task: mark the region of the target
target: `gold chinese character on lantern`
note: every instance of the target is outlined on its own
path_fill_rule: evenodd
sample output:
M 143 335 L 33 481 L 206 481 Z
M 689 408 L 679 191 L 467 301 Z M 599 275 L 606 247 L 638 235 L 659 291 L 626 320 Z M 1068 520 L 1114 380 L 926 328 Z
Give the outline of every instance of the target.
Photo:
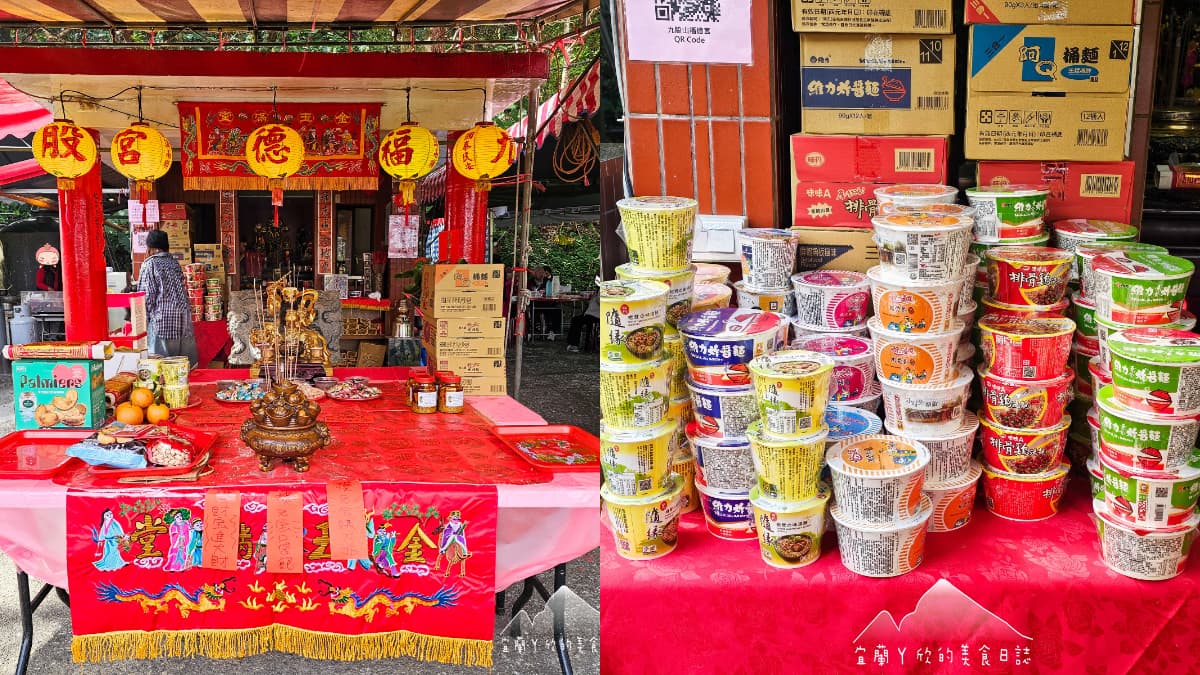
M 98 157 L 98 150 L 94 139 L 91 134 L 68 120 L 56 120 L 35 132 L 32 146 L 35 160 L 48 173 L 58 178 L 59 189 L 73 189 L 74 179 L 84 175 L 96 164 Z

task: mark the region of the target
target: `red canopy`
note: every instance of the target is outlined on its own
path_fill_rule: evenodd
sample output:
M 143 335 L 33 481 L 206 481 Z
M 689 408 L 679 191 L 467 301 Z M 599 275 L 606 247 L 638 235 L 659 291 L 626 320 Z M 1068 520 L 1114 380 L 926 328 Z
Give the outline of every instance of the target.
M 19 138 L 23 138 L 52 120 L 52 114 L 33 99 L 12 87 L 8 82 L 0 78 L 0 138 L 11 136 Z M 0 186 L 42 175 L 44 172 L 33 158 L 0 166 Z

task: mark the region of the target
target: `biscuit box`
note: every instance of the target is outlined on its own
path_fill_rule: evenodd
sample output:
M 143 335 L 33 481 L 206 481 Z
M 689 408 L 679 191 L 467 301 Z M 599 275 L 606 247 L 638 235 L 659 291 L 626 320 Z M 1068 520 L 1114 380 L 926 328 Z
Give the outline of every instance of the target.
M 99 429 L 105 423 L 106 415 L 104 360 L 33 360 L 15 360 L 12 365 L 16 430 L 55 428 Z

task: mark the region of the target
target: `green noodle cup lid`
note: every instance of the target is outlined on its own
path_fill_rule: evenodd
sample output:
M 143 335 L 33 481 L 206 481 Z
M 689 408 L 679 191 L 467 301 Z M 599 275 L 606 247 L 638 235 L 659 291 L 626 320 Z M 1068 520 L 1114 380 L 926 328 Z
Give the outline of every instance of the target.
M 1009 185 L 986 185 L 969 188 L 965 191 L 968 197 L 978 196 L 993 197 L 1027 197 L 1048 196 L 1049 188 L 1044 185 L 1022 184 L 1011 184 Z
M 1112 239 L 1128 239 L 1135 238 L 1138 233 L 1137 228 L 1129 224 L 1106 220 L 1084 219 L 1069 219 L 1053 222 L 1053 229 L 1057 232 L 1080 238 L 1099 240 Z
M 1187 259 L 1157 252 L 1135 251 L 1120 251 L 1099 256 L 1093 259 L 1092 264 L 1093 270 L 1114 276 L 1152 281 L 1171 281 L 1190 277 L 1194 272 L 1194 264 Z
M 1200 335 L 1188 331 L 1147 327 L 1142 327 L 1123 330 L 1108 336 L 1108 348 L 1116 356 L 1135 361 L 1163 365 L 1191 365 L 1200 364 Z
M 757 357 L 748 364 L 752 374 L 761 377 L 791 379 L 816 377 L 832 370 L 834 365 L 833 358 L 825 354 L 806 350 L 793 349 L 776 352 L 772 354 Z
M 1092 257 L 1120 252 L 1153 252 L 1165 254 L 1169 252 L 1167 248 L 1157 245 L 1132 241 L 1096 241 L 1081 243 L 1076 250 L 1077 254 Z
M 667 284 L 657 281 L 637 279 L 623 279 L 603 282 L 599 285 L 599 293 L 602 301 L 617 301 L 634 302 L 652 299 L 660 297 L 665 298 L 670 288 Z
M 623 506 L 640 506 L 653 504 L 657 502 L 668 502 L 678 499 L 684 488 L 684 477 L 677 473 L 672 473 L 668 479 L 668 485 L 663 491 L 648 495 L 636 497 L 617 495 L 611 492 L 608 483 L 604 483 L 601 487 L 601 496 L 604 501 Z
M 616 204 L 619 209 L 627 209 L 637 211 L 673 211 L 693 209 L 697 208 L 698 202 L 690 198 L 667 196 L 645 196 L 621 199 Z

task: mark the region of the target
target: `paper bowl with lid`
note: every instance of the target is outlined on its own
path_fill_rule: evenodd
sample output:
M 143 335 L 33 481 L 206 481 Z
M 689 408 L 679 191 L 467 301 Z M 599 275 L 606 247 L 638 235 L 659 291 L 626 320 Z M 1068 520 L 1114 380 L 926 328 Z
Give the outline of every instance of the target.
M 1098 390 L 1095 402 L 1099 427 L 1100 454 L 1128 467 L 1152 471 L 1176 471 L 1188 466 L 1200 466 L 1200 451 L 1195 448 L 1200 425 L 1200 416 L 1167 416 L 1129 408 L 1116 399 L 1112 386 L 1103 386 Z
M 678 334 L 676 327 L 679 319 L 692 311 L 691 307 L 694 287 L 692 269 L 686 269 L 667 272 L 641 269 L 630 262 L 616 267 L 615 271 L 618 279 L 661 282 L 668 286 L 665 332 L 667 336 Z
M 786 288 L 767 290 L 755 290 L 748 287 L 745 281 L 738 281 L 733 284 L 737 297 L 737 304 L 739 308 L 749 308 L 778 313 L 790 317 L 796 314 L 795 298 L 790 287 Z
M 1069 274 L 1074 258 L 1071 253 L 1050 247 L 1024 246 L 993 247 L 986 254 L 990 297 L 997 301 L 1013 305 L 1028 305 L 1041 306 L 1059 303 L 1065 296 Z
M 691 307 L 693 312 L 698 312 L 729 307 L 732 296 L 732 290 L 728 285 L 706 282 L 696 282 L 693 287 L 693 294 Z
M 972 207 L 956 203 L 940 203 L 936 204 L 927 204 L 919 206 L 892 206 L 886 211 L 880 210 L 880 213 L 922 217 L 944 217 L 946 216 L 973 219 L 976 210 Z
M 982 467 L 977 463 L 971 462 L 966 473 L 952 480 L 941 482 L 926 482 L 924 491 L 932 503 L 933 509 L 928 528 L 930 532 L 946 532 L 959 529 L 967 525 L 971 520 L 979 479 L 982 473 Z
M 784 289 L 789 287 L 789 280 L 794 270 L 799 239 L 798 235 L 789 230 L 757 228 L 746 228 L 738 231 L 736 236 L 742 269 L 742 279 L 750 289 L 761 290 Z
M 932 501 L 927 497 L 923 497 L 913 515 L 905 519 L 883 524 L 864 523 L 848 517 L 841 504 L 836 502 L 829 510 L 835 523 L 838 537 L 838 546 L 842 564 L 851 571 L 864 576 L 882 578 L 899 576 L 912 571 L 920 565 L 924 558 L 927 527 L 933 512 Z
M 1045 208 L 1049 189 L 1044 185 L 1010 184 L 1006 185 L 985 185 L 967 189 L 966 194 L 970 205 L 976 209 L 974 217 L 975 229 L 975 239 L 981 242 L 999 242 L 1042 235 Z
M 672 442 L 677 426 L 673 420 L 665 420 L 658 425 L 647 429 L 623 430 L 611 428 L 601 419 L 600 437 L 601 441 L 601 466 L 605 473 L 606 482 L 612 494 L 629 497 L 643 497 L 660 492 L 668 486 L 672 456 Z
M 860 272 L 833 270 L 812 270 L 793 275 L 790 280 L 795 300 L 795 323 L 818 330 L 838 330 L 862 325 L 866 320 L 870 305 L 870 286 L 866 276 Z
M 947 281 L 960 278 L 964 262 L 970 245 L 972 220 L 953 216 L 906 215 L 876 215 L 872 220 L 882 273 L 896 281 Z
M 689 269 L 698 203 L 695 199 L 667 196 L 647 196 L 622 199 L 617 202 L 629 260 L 642 269 L 661 270 L 680 270 Z
M 661 557 L 675 550 L 678 539 L 678 524 L 681 508 L 681 497 L 683 490 L 683 478 L 677 474 L 672 474 L 665 488 L 650 494 L 636 497 L 614 493 L 608 483 L 601 486 L 601 496 L 610 524 L 617 552 L 621 557 L 632 560 L 647 560 Z
M 1075 325 L 1070 319 L 1055 317 L 1025 318 L 987 314 L 977 324 L 980 330 L 980 347 L 983 352 L 983 362 L 988 371 L 999 377 L 1031 381 L 1041 381 L 1060 376 L 1069 357 Z
M 801 336 L 790 345 L 794 348 L 820 353 L 830 357 L 834 363 L 830 380 L 830 401 L 845 401 L 859 398 L 868 392 L 875 381 L 873 346 L 869 340 L 861 337 L 839 334 Z
M 691 313 L 680 320 L 679 329 L 683 338 L 684 355 L 688 362 L 688 373 L 693 382 L 708 386 L 737 386 L 751 383 L 749 364 L 756 357 L 773 352 L 783 345 L 786 335 L 786 318 L 779 314 L 750 309 L 724 308 Z
M 1079 243 L 1075 251 L 1077 272 L 1081 294 L 1090 297 L 1094 297 L 1097 291 L 1095 284 L 1095 277 L 1093 269 L 1093 260 L 1097 257 L 1114 253 L 1129 252 L 1155 253 L 1170 254 L 1167 248 L 1152 244 L 1130 241 L 1099 241 Z
M 883 391 L 882 398 L 885 417 L 889 422 L 889 426 L 907 437 L 919 435 L 936 435 L 956 430 L 964 419 L 974 373 L 969 370 L 962 370 L 955 379 L 947 383 L 914 385 L 884 380 L 880 382 Z
M 1173 416 L 1191 416 L 1200 414 L 1200 335 L 1187 331 L 1153 328 L 1134 328 L 1108 335 L 1107 346 L 1111 356 L 1110 366 L 1115 397 L 1123 406 L 1146 413 Z
M 854 407 L 839 405 L 831 405 L 826 409 L 825 422 L 827 429 L 826 445 L 829 446 L 844 439 L 854 436 L 880 433 L 883 427 L 883 421 L 873 412 Z
M 819 488 L 819 479 L 823 466 L 828 432 L 823 429 L 803 438 L 778 438 L 765 433 L 759 421 L 746 430 L 757 478 L 757 487 L 766 498 L 791 502 L 807 500 L 815 497 Z
M 927 209 L 932 206 L 939 205 L 953 205 L 958 195 L 958 189 L 952 186 L 940 184 L 895 184 L 876 188 L 874 192 L 880 213 L 887 214 L 902 208 L 914 208 Z
M 978 417 L 968 411 L 957 428 L 948 432 L 937 434 L 900 434 L 889 419 L 884 423 L 888 433 L 903 436 L 919 442 L 929 450 L 930 460 L 925 473 L 927 482 L 941 483 L 956 480 L 966 474 L 970 468 L 975 439 L 980 425 Z
M 985 493 L 985 502 L 989 511 L 998 516 L 1009 520 L 1026 521 L 1044 520 L 1057 514 L 1068 477 L 1070 464 L 1062 463 L 1045 472 L 1037 474 L 1017 474 L 1004 471 L 985 464 L 983 468 L 983 485 Z
M 662 354 L 666 327 L 667 297 L 670 289 L 666 284 L 655 281 L 631 280 L 602 281 L 599 288 L 601 316 L 600 347 L 602 363 L 643 363 L 657 360 Z
M 865 524 L 891 524 L 917 515 L 921 503 L 925 472 L 930 458 L 928 449 L 921 443 L 898 436 L 876 434 L 852 437 L 838 443 L 826 451 L 826 462 L 831 470 L 834 494 L 840 509 L 846 519 Z
M 1114 323 L 1144 326 L 1156 326 L 1170 324 L 1179 321 L 1191 278 L 1194 272 L 1194 265 L 1189 259 L 1153 252 L 1124 251 L 1096 257 L 1091 260 L 1094 283 L 1091 295 L 1095 298 L 1097 318 Z
M 655 361 L 636 364 L 602 364 L 599 381 L 601 415 L 611 429 L 642 429 L 656 426 L 666 418 L 669 406 L 673 364 L 672 360 L 664 356 Z
M 1139 235 L 1137 227 L 1129 224 L 1106 220 L 1092 219 L 1068 219 L 1054 222 L 1052 226 L 1054 246 L 1073 254 L 1081 244 L 1101 242 L 1126 241 L 1135 241 Z M 1077 259 L 1070 270 L 1070 280 L 1076 280 L 1079 276 Z
M 713 263 L 693 262 L 691 266 L 694 274 L 695 283 L 710 283 L 722 285 L 728 282 L 731 271 L 729 266 Z
M 692 403 L 691 409 L 697 426 L 697 432 L 708 436 L 738 438 L 743 437 L 748 426 L 760 416 L 755 390 L 752 385 L 744 385 L 723 387 L 702 385 L 689 379 L 687 383 Z
M 797 438 L 809 436 L 822 428 L 824 412 L 829 399 L 830 383 L 834 362 L 830 356 L 805 350 L 789 349 L 758 357 L 751 361 L 749 366 L 758 400 L 762 425 L 765 432 L 774 436 Z
M 1173 527 L 1160 529 L 1140 528 L 1126 524 L 1112 515 L 1105 502 L 1093 501 L 1103 560 L 1108 567 L 1121 575 L 1136 579 L 1151 581 L 1160 581 L 1173 578 L 1184 572 L 1188 556 L 1197 536 L 1197 527 L 1200 523 L 1200 514 L 1193 515 L 1188 521 Z
M 755 515 L 755 523 L 762 559 L 770 566 L 787 569 L 805 566 L 817 560 L 821 552 L 821 539 L 826 529 L 826 511 L 829 499 L 828 490 L 822 491 L 811 499 L 795 502 L 784 502 L 764 497 L 757 486 L 750 491 L 750 499 Z
M 1029 475 L 1040 474 L 1050 470 L 1061 462 L 1065 452 L 1071 419 L 1068 415 L 1056 426 L 1040 429 L 1015 429 L 1002 426 L 982 419 L 980 431 L 983 459 L 988 466 L 1012 474 Z
M 749 498 L 749 490 L 724 490 L 713 487 L 706 483 L 702 475 L 698 475 L 695 482 L 705 519 L 706 527 L 710 534 L 719 538 L 734 541 L 744 541 L 756 539 L 754 527 L 754 510 Z
M 955 358 L 963 326 L 955 320 L 950 330 L 942 333 L 910 334 L 888 330 L 877 317 L 872 317 L 868 322 L 876 359 L 876 371 L 880 380 L 887 380 L 911 384 L 938 384 L 952 381 L 958 377 Z
M 962 287 L 961 279 L 956 278 L 940 281 L 909 281 L 891 278 L 885 274 L 881 266 L 875 266 L 868 270 L 875 316 L 886 329 L 904 333 L 938 333 L 950 330 L 956 319 L 959 307 L 958 300 Z
M 1159 472 L 1126 467 L 1103 455 L 1099 459 L 1105 482 L 1104 499 L 1109 512 L 1113 517 L 1129 525 L 1140 527 L 1155 528 L 1176 526 L 1187 522 L 1195 514 L 1197 501 L 1200 496 L 1200 468 L 1186 467 L 1170 472 Z
M 750 445 L 745 437 L 731 438 L 720 438 L 708 436 L 700 432 L 694 423 L 688 426 L 687 435 L 695 457 L 699 476 L 709 485 L 716 489 L 745 492 L 755 482 L 755 472 Z
M 1073 399 L 1073 385 L 1076 373 L 1069 369 L 1063 369 L 1058 376 L 1043 380 L 1022 380 L 1002 377 L 986 370 L 980 370 L 982 398 L 981 414 L 984 419 L 1009 428 L 1024 429 L 1053 427 L 1062 421 L 1066 407 Z
M 792 317 L 789 321 L 790 325 L 791 341 L 793 343 L 806 336 L 813 335 L 848 335 L 862 337 L 869 337 L 869 331 L 867 323 L 859 324 L 861 325 L 834 329 L 828 328 L 817 328 L 801 324 L 797 322 L 797 317 Z

